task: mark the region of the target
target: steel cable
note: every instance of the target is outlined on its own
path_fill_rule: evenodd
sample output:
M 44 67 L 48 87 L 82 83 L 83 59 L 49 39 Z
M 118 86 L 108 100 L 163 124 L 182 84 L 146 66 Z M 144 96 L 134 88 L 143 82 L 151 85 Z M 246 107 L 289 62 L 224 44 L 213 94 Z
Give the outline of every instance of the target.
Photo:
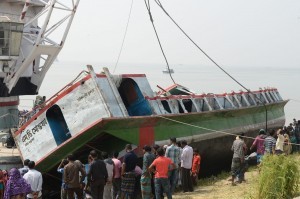
M 122 52 L 125 41 L 125 39 L 126 37 L 129 24 L 129 23 L 131 16 L 133 4 L 133 0 L 132 0 L 131 4 L 128 18 L 126 26 L 125 31 L 122 42 L 120 50 L 118 56 L 113 72 L 114 74 L 115 72 L 115 71 L 119 62 L 120 57 Z
M 169 65 L 168 61 L 163 49 L 158 33 L 154 24 L 154 22 L 151 12 L 150 4 L 149 0 L 145 0 L 144 0 L 146 7 L 147 8 L 151 23 L 155 32 L 156 37 L 160 47 L 162 53 L 164 58 L 167 65 L 168 71 L 169 71 L 169 75 L 174 84 L 176 84 L 172 76 Z M 148 3 L 146 2 L 148 1 Z

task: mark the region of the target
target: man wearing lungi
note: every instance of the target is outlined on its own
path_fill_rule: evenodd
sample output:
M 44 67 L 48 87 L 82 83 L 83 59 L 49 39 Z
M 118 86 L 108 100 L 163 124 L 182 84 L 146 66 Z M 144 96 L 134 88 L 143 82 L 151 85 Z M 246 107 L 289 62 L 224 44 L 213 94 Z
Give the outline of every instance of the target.
M 125 148 L 126 154 L 125 153 L 124 160 L 122 166 L 121 176 L 122 180 L 121 185 L 121 199 L 129 199 L 134 198 L 135 184 L 135 171 L 134 171 L 137 164 L 137 161 L 138 159 L 135 153 L 133 152 L 131 144 L 127 144 Z
M 145 145 L 143 149 L 144 154 L 143 159 L 143 167 L 141 179 L 141 186 L 142 198 L 145 199 L 150 199 L 152 195 L 152 188 L 151 184 L 152 176 L 152 172 L 150 172 L 148 171 L 148 167 L 151 165 L 155 158 L 155 156 L 152 152 L 151 154 L 151 147 L 147 145 Z

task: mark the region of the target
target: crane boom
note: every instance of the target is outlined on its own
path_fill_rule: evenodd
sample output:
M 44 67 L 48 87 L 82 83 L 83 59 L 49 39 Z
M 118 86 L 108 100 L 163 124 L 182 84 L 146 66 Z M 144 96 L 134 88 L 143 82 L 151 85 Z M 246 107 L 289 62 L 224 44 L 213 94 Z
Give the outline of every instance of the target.
M 0 97 L 27 95 L 33 95 L 37 94 L 44 78 L 48 70 L 51 66 L 64 45 L 66 39 L 80 0 L 8 0 L 0 1 Z M 16 55 L 12 54 L 12 49 L 18 48 L 15 38 L 19 36 L 12 30 L 15 25 L 23 24 L 21 40 L 19 43 L 19 53 Z M 6 31 L 4 27 L 1 29 L 1 25 L 6 27 L 10 23 L 10 31 Z M 10 49 L 4 52 L 8 45 Z M 8 9 L 12 12 L 7 13 Z M 5 32 L 2 35 L 1 31 Z

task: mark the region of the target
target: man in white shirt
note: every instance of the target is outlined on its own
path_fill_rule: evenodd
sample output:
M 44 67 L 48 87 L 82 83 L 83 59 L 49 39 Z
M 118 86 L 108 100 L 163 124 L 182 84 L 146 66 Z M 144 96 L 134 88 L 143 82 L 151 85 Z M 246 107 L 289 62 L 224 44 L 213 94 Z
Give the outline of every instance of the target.
M 284 141 L 284 137 L 283 133 L 284 134 L 282 130 L 280 128 L 277 132 L 277 137 L 275 149 L 275 153 L 278 154 L 282 154 L 283 152 Z
M 23 163 L 24 165 L 24 167 L 19 169 L 20 172 L 23 177 L 24 175 L 24 174 L 28 172 L 29 168 L 28 167 L 28 163 L 31 161 L 29 159 L 25 159 Z
M 31 187 L 32 192 L 28 194 L 27 193 L 27 198 L 40 199 L 42 198 L 42 182 L 43 184 L 42 174 L 38 171 L 34 169 L 35 165 L 35 163 L 34 161 L 30 161 L 28 164 L 29 170 L 23 177 L 26 181 L 28 183 L 32 186 Z
M 191 173 L 192 163 L 193 155 L 193 151 L 192 147 L 189 146 L 188 147 L 186 139 L 181 142 L 183 149 L 181 156 L 181 161 L 182 179 L 182 184 L 183 192 L 193 192 L 193 187 Z
M 106 152 L 102 152 L 102 156 L 106 165 L 106 167 L 108 175 L 107 181 L 104 187 L 104 189 L 103 198 L 107 199 L 111 199 L 112 197 L 112 191 L 113 185 L 112 187 L 112 182 L 114 178 L 114 167 L 115 167 L 114 163 L 112 159 L 108 157 L 108 153 Z

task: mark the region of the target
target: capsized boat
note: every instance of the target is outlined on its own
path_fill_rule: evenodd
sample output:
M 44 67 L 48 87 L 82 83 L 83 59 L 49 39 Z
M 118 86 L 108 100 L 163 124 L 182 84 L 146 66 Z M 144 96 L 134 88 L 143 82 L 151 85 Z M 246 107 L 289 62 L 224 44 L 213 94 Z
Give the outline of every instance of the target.
M 226 133 L 236 134 L 242 131 L 249 136 L 255 136 L 260 128 L 265 128 L 266 112 L 268 128 L 275 128 L 283 126 L 285 122 L 284 106 L 288 101 L 282 99 L 277 89 L 273 88 L 249 92 L 235 92 L 220 94 L 197 94 L 185 87 L 177 84 L 155 93 L 151 88 L 146 75 L 142 74 L 130 74 L 112 75 L 106 67 L 101 74 L 96 74 L 91 66 L 88 66 L 89 72 L 83 72 L 74 80 L 49 99 L 42 106 L 37 107 L 23 118 L 21 126 L 14 134 L 15 141 L 20 152 L 22 159 L 34 160 L 37 165 L 37 169 L 46 173 L 70 153 L 75 153 L 84 163 L 90 150 L 94 149 L 107 152 L 120 151 L 120 156 L 126 143 L 132 143 L 138 155 L 142 155 L 142 147 L 146 144 L 151 145 L 155 143 L 160 145 L 169 144 L 169 137 L 175 137 L 179 140 L 186 139 L 190 145 L 198 148 L 202 157 L 202 169 L 209 171 L 215 166 L 219 166 L 222 161 L 228 161 L 228 156 L 233 155 L 230 151 L 231 145 L 235 137 Z

